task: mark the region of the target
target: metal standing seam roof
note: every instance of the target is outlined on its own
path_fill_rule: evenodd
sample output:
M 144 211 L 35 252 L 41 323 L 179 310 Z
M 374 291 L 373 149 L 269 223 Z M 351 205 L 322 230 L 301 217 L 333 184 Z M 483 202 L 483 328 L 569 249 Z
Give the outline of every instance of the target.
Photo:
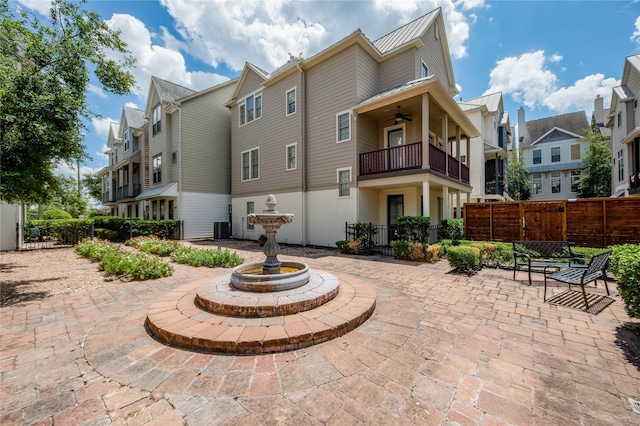
M 431 75 L 426 77 L 414 80 L 398 86 L 377 94 L 369 98 L 364 100 L 355 106 L 355 108 L 378 100 L 400 92 L 405 91 L 413 87 L 422 82 L 435 79 L 435 75 Z
M 499 106 L 502 93 L 500 92 L 495 93 L 461 101 L 457 102 L 462 110 L 465 111 L 476 108 L 480 106 L 486 106 L 488 111 L 493 112 L 497 112 Z
M 373 41 L 373 45 L 379 50 L 382 55 L 419 37 L 424 33 L 438 13 L 439 9 L 435 9 L 427 14 L 412 21 L 378 39 Z

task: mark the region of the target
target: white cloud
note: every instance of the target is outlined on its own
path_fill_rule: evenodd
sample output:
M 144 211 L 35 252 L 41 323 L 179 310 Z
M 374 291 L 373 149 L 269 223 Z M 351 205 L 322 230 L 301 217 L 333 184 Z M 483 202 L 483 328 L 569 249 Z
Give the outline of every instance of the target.
M 174 48 L 179 44 L 166 35 L 162 39 L 163 43 L 169 42 L 173 48 L 166 47 L 153 42 L 159 38 L 147 29 L 143 22 L 133 16 L 125 14 L 114 14 L 110 20 L 106 21 L 110 28 L 120 30 L 122 40 L 126 42 L 131 53 L 137 60 L 136 67 L 132 70 L 138 87 L 133 91 L 143 97 L 147 95 L 151 76 L 156 76 L 195 90 L 201 90 L 228 80 L 227 77 L 213 73 L 199 72 L 189 72 L 186 67 L 185 60 L 182 54 Z M 200 3 L 189 3 L 193 5 Z
M 635 22 L 635 30 L 631 37 L 630 36 L 630 40 L 636 43 L 639 50 L 640 48 L 640 16 L 638 16 Z
M 124 106 L 130 107 L 136 109 L 140 109 L 137 105 L 136 103 L 132 102 L 126 102 Z
M 93 84 L 88 84 L 87 88 L 89 92 L 94 94 L 99 97 L 105 99 L 107 98 L 107 96 L 103 89 Z
M 593 74 L 578 80 L 569 87 L 558 87 L 558 78 L 554 73 L 545 67 L 546 62 L 558 62 L 562 57 L 556 54 L 546 57 L 543 50 L 527 53 L 517 57 L 509 57 L 499 60 L 491 71 L 490 76 L 490 87 L 484 94 L 493 93 L 500 91 L 506 96 L 510 96 L 516 102 L 520 102 L 532 109 L 544 107 L 559 113 L 582 110 L 589 114 L 593 108 L 593 101 L 598 94 L 606 99 L 610 98 L 613 86 L 619 85 L 619 81 L 613 78 L 607 78 L 602 74 Z
M 97 118 L 95 117 L 91 119 L 91 123 L 93 126 L 95 134 L 102 138 L 108 137 L 109 127 L 112 122 L 116 122 L 120 121 L 110 118 Z
M 51 4 L 51 0 L 18 0 L 18 3 L 25 7 L 38 12 L 46 16 L 50 15 Z

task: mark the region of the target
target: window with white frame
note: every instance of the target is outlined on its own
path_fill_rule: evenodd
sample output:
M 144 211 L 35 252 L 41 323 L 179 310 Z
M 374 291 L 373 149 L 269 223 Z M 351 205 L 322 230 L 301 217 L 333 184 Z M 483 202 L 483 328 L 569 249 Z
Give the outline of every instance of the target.
M 551 192 L 554 193 L 561 193 L 561 172 L 551 172 Z
M 617 127 L 620 128 L 622 124 L 622 111 L 619 111 L 617 115 Z
M 423 62 L 421 64 L 421 78 L 424 78 L 428 76 L 429 75 L 428 70 L 428 69 L 427 65 Z
M 581 171 L 579 170 L 573 170 L 570 172 L 571 182 L 571 192 L 577 193 L 579 190 L 579 181 L 581 177 Z
M 533 164 L 541 164 L 541 151 L 540 149 L 537 149 L 533 150 Z
M 351 179 L 351 170 L 352 172 L 351 166 L 347 168 L 343 168 L 337 169 L 337 178 L 339 193 L 339 197 L 350 197 Z
M 262 116 L 262 94 L 255 94 L 257 95 L 252 95 L 245 98 L 244 102 L 239 105 L 239 124 L 243 125 L 258 119 Z
M 293 143 L 286 146 L 286 170 L 288 171 L 297 169 L 297 143 Z
M 532 194 L 537 195 L 543 194 L 542 193 L 542 174 L 540 173 L 534 173 L 532 176 Z
M 286 92 L 286 115 L 288 116 L 296 113 L 296 88 L 293 88 Z
M 623 150 L 619 150 L 617 154 L 618 168 L 618 181 L 625 181 L 624 168 L 624 161 Z
M 123 140 L 124 142 L 124 151 L 126 152 L 130 150 L 131 144 L 132 135 L 130 130 L 128 129 L 127 129 L 124 134 Z
M 572 144 L 571 147 L 571 160 L 580 160 L 580 144 Z
M 560 147 L 555 147 L 551 148 L 551 162 L 560 162 L 561 160 Z
M 344 112 L 336 114 L 337 138 L 337 143 L 348 141 L 351 139 L 351 112 Z
M 161 104 L 158 104 L 153 108 L 152 113 L 152 134 L 154 135 L 160 132 L 161 130 L 161 119 L 162 111 Z
M 161 174 L 162 170 L 162 156 L 163 155 L 159 154 L 155 156 L 154 156 L 152 160 L 153 174 L 153 183 L 155 184 L 160 183 L 162 182 L 162 178 Z
M 242 175 L 241 180 L 246 181 L 255 180 L 259 178 L 259 148 L 254 148 L 254 149 L 243 151 L 241 154 L 241 167 Z
M 255 210 L 254 203 L 255 202 L 247 202 L 246 207 L 247 216 L 246 229 L 249 230 L 254 230 L 254 225 L 253 223 L 249 223 L 248 218 L 249 214 L 253 214 Z

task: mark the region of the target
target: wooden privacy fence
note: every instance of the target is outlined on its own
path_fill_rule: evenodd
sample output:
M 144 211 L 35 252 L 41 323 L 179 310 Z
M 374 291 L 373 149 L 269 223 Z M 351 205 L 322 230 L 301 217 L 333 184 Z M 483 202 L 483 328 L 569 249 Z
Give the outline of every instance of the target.
M 466 238 L 476 240 L 491 240 L 508 242 L 515 240 L 541 240 L 570 241 L 579 246 L 604 248 L 610 245 L 630 243 L 640 244 L 640 196 L 630 198 L 608 198 L 567 200 L 531 201 L 483 203 L 468 203 L 464 205 L 464 230 Z

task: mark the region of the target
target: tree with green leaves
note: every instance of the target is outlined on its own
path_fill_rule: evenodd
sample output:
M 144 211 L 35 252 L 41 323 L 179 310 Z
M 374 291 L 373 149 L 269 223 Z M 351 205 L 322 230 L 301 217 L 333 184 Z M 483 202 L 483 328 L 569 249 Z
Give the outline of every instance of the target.
M 599 197 L 609 197 L 611 194 L 611 169 L 612 165 L 611 154 L 608 141 L 603 138 L 600 133 L 595 132 L 591 129 L 587 129 L 587 133 L 584 139 L 589 143 L 584 159 L 585 167 L 582 171 L 582 175 L 578 184 L 578 198 Z
M 49 20 L 41 19 L 22 10 L 18 19 L 10 10 L 8 0 L 0 0 L 0 198 L 7 202 L 46 203 L 59 189 L 60 181 L 55 179 L 54 168 L 61 163 L 74 164 L 88 157 L 82 142 L 83 122 L 96 114 L 89 109 L 86 96 L 91 70 L 105 90 L 119 95 L 129 93 L 135 83 L 134 77 L 128 70 L 135 62 L 118 32 L 110 29 L 97 13 L 80 8 L 85 1 L 53 0 Z
M 530 199 L 531 194 L 531 188 L 528 176 L 528 172 L 522 161 L 522 152 L 513 150 L 508 153 L 507 176 L 507 191 L 510 197 L 517 201 Z
M 97 173 L 88 173 L 83 176 L 82 181 L 82 186 L 90 197 L 94 198 L 98 203 L 102 203 L 102 178 L 100 174 L 96 172 Z

